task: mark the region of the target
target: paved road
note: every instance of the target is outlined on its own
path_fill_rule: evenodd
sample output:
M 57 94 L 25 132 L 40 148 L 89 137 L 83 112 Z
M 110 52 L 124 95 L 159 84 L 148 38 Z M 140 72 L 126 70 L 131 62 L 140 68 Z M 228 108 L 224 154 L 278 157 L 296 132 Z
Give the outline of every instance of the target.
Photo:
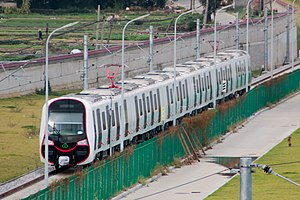
M 209 162 L 210 158 L 208 157 L 236 157 L 246 156 L 257 157 L 262 156 L 294 131 L 300 126 L 300 108 L 299 104 L 300 100 L 300 94 L 288 100 L 269 110 L 269 109 L 256 115 L 246 123 L 244 127 L 240 129 L 235 133 L 229 135 L 220 143 L 214 145 L 212 149 L 207 151 L 207 157 L 200 160 L 202 161 L 174 170 L 166 176 L 164 176 L 142 188 L 122 198 L 131 200 L 136 199 L 154 200 L 158 199 L 171 200 L 196 200 L 203 199 L 227 182 L 231 178 L 216 173 L 227 169 L 226 167 Z

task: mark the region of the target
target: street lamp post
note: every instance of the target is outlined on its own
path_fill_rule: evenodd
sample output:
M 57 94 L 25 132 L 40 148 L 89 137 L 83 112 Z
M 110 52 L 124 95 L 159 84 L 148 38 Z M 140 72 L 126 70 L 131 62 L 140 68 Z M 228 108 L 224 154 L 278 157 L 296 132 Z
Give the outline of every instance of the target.
M 273 2 L 274 4 L 277 0 L 273 1 L 272 1 L 271 16 L 271 56 L 270 54 L 271 60 L 271 80 L 273 77 L 273 67 L 274 69 L 273 64 L 273 53 L 274 49 L 273 51 L 274 43 L 274 30 L 273 17 L 274 19 L 273 13 L 274 11 L 273 6 Z
M 293 0 L 292 7 L 292 38 L 291 42 L 292 48 L 292 54 L 291 52 L 292 56 L 292 71 L 294 71 L 294 35 L 295 31 L 294 30 L 295 20 L 295 16 L 294 12 L 295 12 L 294 8 L 295 0 Z
M 121 105 L 121 110 L 124 110 L 124 101 L 124 76 L 125 58 L 124 54 L 125 48 L 125 41 L 124 43 L 125 37 L 125 30 L 127 26 L 131 23 L 135 21 L 146 17 L 150 15 L 151 14 L 147 14 L 142 16 L 141 16 L 134 19 L 126 23 L 126 24 L 123 29 L 122 34 L 122 48 L 121 69 Z M 121 112 L 121 116 L 120 121 L 121 124 L 120 129 L 121 136 L 120 141 L 122 141 L 120 145 L 120 150 L 123 151 L 124 147 L 123 139 L 124 135 L 124 119 L 125 117 L 124 112 Z
M 225 6 L 218 10 L 217 11 L 215 15 L 214 24 L 214 53 L 213 55 L 214 59 L 213 72 L 213 76 L 212 74 L 214 83 L 213 85 L 216 85 L 216 88 L 217 88 L 217 82 L 216 84 L 217 80 L 216 82 L 217 79 L 215 71 L 216 69 L 216 24 L 217 14 L 221 11 L 231 7 L 234 7 L 234 4 L 232 4 Z M 215 109 L 216 103 L 216 89 L 213 89 L 212 87 L 213 91 L 213 106 Z
M 176 59 L 177 61 L 176 53 L 176 49 L 177 33 L 177 25 L 178 19 L 182 16 L 190 13 L 196 10 L 194 9 L 193 9 L 179 15 L 176 19 L 174 25 L 174 47 L 173 64 L 173 75 L 174 79 L 173 86 L 173 100 L 174 104 L 173 117 L 173 126 L 176 126 L 176 109 L 177 105 L 176 98 L 175 90 L 176 84 Z
M 249 6 L 252 0 L 248 0 L 247 7 L 247 23 L 246 38 L 246 52 L 249 53 Z
M 49 41 L 52 35 L 56 32 L 62 29 L 70 27 L 75 25 L 79 22 L 73 22 L 56 29 L 50 33 L 46 41 L 46 45 L 45 70 L 45 111 L 46 115 L 45 120 L 45 158 L 45 167 L 44 165 L 45 170 L 44 173 L 45 187 L 48 187 L 48 161 L 49 157 L 48 152 L 49 154 L 48 139 L 48 99 L 48 86 L 49 88 L 48 82 L 49 78 L 48 77 L 48 55 L 48 47 Z

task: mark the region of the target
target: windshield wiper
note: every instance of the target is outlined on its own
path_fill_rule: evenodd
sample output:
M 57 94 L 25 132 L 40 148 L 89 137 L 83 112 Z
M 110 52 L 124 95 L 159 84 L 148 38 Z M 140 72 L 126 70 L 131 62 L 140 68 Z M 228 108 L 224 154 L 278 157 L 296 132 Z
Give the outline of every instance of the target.
M 58 128 L 53 127 L 53 134 L 60 135 L 61 135 L 60 132 L 60 130 L 56 129 Z

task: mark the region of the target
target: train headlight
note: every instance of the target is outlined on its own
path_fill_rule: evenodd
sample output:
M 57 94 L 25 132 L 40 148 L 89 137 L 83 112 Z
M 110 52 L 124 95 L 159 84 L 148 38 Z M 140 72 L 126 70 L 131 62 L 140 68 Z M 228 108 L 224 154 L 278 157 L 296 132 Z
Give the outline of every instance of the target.
M 78 140 L 77 145 L 84 146 L 88 146 L 88 144 L 87 139 L 85 139 L 83 140 L 79 141 Z

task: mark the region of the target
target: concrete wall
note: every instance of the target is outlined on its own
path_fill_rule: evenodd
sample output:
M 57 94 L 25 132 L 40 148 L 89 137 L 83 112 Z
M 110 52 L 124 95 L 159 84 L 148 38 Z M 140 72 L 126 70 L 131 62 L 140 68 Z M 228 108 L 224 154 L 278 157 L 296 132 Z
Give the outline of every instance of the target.
M 40 59 L 29 63 L 21 69 L 22 63 L 14 63 L 3 65 L 5 71 L 0 68 L 0 97 L 16 96 L 35 92 L 36 89 L 42 89 L 44 86 L 44 59 Z M 83 65 L 83 53 L 78 54 L 57 56 L 49 58 L 49 78 L 52 89 L 60 89 L 83 88 L 83 82 L 80 77 L 81 77 Z M 287 41 L 296 43 L 296 28 L 291 26 L 290 19 L 287 14 L 282 14 L 274 18 L 274 65 L 278 66 L 282 65 L 285 59 L 291 60 L 291 56 L 286 54 L 292 52 Z M 89 87 L 96 87 L 96 86 L 110 83 L 107 79 L 104 64 L 121 64 L 121 47 L 113 47 L 109 51 L 104 49 L 96 51 L 89 51 Z M 131 77 L 138 74 L 149 71 L 149 65 L 147 64 L 149 48 L 148 42 L 143 42 L 139 44 L 127 44 L 125 51 L 125 64 L 128 66 L 125 70 L 125 77 Z M 249 28 L 249 50 L 251 58 L 252 69 L 260 69 L 264 62 L 264 22 L 256 20 L 255 22 L 251 22 Z M 155 40 L 154 53 L 154 69 L 161 69 L 167 66 L 173 66 L 173 45 L 172 38 L 160 38 Z M 185 61 L 194 59 L 196 52 L 196 41 L 195 32 L 183 35 L 179 35 L 180 37 L 177 41 L 177 64 Z M 218 33 L 217 37 L 220 42 L 219 49 L 231 49 L 235 48 L 236 42 L 236 30 L 235 25 L 218 27 Z M 201 54 L 212 53 L 212 49 L 209 40 L 213 46 L 213 30 L 210 28 L 201 31 Z M 239 44 L 240 48 L 245 50 L 246 36 L 246 21 L 240 23 L 239 38 Z M 269 18 L 268 33 L 268 45 L 270 50 L 270 35 L 271 37 L 270 24 L 271 20 Z M 296 45 L 294 45 L 294 58 L 297 56 Z M 119 80 L 121 71 L 116 79 Z M 269 54 L 269 63 L 270 65 L 270 52 Z

